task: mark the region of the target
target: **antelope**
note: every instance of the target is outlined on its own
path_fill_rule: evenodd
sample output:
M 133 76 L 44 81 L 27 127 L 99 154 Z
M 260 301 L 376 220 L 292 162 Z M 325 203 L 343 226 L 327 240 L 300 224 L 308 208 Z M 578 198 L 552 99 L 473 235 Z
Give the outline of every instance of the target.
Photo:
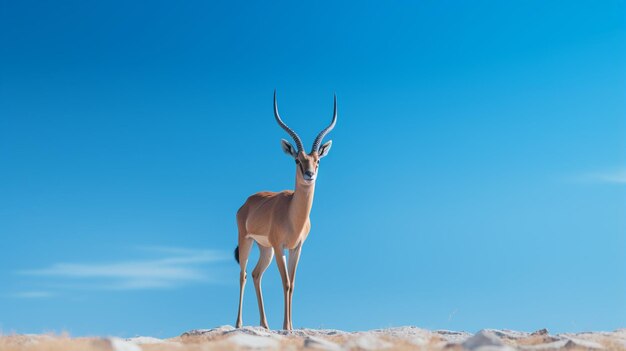
M 292 330 L 293 326 L 291 316 L 296 271 L 302 247 L 310 231 L 310 214 L 313 201 L 316 181 L 320 159 L 327 155 L 332 145 L 332 140 L 320 146 L 323 139 L 335 126 L 337 118 L 337 102 L 335 94 L 332 122 L 320 132 L 314 140 L 310 154 L 305 152 L 300 137 L 282 121 L 278 111 L 276 94 L 274 90 L 274 115 L 279 126 L 287 132 L 296 144 L 296 149 L 288 140 L 282 139 L 281 143 L 283 152 L 295 159 L 296 167 L 295 191 L 287 190 L 279 192 L 259 192 L 249 197 L 237 213 L 238 237 L 238 245 L 234 252 L 236 261 L 240 264 L 240 283 L 239 306 L 236 327 L 242 328 L 242 305 L 247 275 L 246 268 L 253 241 L 257 243 L 260 251 L 260 257 L 252 273 L 259 309 L 261 326 L 269 330 L 264 308 L 261 283 L 263 275 L 276 252 L 276 262 L 282 281 L 284 296 L 284 315 L 283 330 Z M 285 248 L 290 252 L 287 262 L 284 253 Z

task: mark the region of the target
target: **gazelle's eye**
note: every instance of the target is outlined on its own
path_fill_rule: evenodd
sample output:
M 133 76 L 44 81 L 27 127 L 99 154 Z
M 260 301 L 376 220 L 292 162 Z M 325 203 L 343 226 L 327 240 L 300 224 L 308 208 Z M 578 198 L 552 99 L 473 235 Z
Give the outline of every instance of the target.
M 298 164 L 301 162 L 297 159 L 295 159 L 295 163 Z

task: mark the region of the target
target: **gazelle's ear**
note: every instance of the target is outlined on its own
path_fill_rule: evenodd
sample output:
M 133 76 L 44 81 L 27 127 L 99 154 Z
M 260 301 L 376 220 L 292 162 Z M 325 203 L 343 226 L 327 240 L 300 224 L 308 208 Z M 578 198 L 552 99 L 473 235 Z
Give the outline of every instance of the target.
M 332 140 L 330 140 L 322 145 L 319 150 L 318 153 L 320 158 L 324 157 L 327 155 L 331 148 L 332 144 Z
M 286 140 L 285 139 L 281 139 L 281 144 L 283 152 L 295 158 L 297 157 L 297 152 L 295 148 Z

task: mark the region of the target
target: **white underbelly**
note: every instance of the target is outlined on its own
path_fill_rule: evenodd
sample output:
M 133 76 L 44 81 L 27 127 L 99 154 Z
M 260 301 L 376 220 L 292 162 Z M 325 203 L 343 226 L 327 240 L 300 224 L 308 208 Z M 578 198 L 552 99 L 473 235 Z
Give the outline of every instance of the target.
M 266 247 L 271 247 L 271 245 L 269 241 L 267 236 L 251 234 L 249 234 L 245 237 L 250 238 L 251 238 L 256 241 L 259 245 Z

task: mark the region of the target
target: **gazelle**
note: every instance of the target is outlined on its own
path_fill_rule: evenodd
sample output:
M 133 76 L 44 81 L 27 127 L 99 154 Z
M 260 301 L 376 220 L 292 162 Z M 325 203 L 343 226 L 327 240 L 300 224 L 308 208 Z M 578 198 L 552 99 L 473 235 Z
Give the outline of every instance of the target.
M 335 126 L 337 118 L 337 104 L 335 95 L 332 122 L 316 136 L 310 153 L 305 153 L 301 139 L 297 134 L 283 122 L 279 115 L 276 99 L 276 91 L 274 91 L 274 116 L 279 125 L 289 134 L 296 144 L 296 149 L 285 139 L 281 140 L 283 152 L 295 159 L 296 166 L 296 176 L 295 191 L 287 190 L 279 192 L 259 192 L 249 197 L 237 213 L 238 235 L 238 246 L 235 250 L 235 258 L 240 265 L 240 286 L 239 307 L 236 328 L 242 327 L 242 305 L 247 274 L 246 268 L 252 244 L 255 240 L 260 250 L 260 258 L 252 273 L 259 309 L 261 326 L 269 329 L 264 309 L 261 287 L 262 276 L 276 252 L 276 261 L 282 280 L 284 295 L 284 316 L 283 329 L 290 331 L 293 327 L 291 316 L 295 276 L 302 246 L 310 231 L 310 221 L 309 216 L 313 201 L 316 180 L 320 159 L 327 155 L 331 147 L 332 140 L 320 146 L 323 139 Z M 284 249 L 290 250 L 287 263 L 284 254 Z

